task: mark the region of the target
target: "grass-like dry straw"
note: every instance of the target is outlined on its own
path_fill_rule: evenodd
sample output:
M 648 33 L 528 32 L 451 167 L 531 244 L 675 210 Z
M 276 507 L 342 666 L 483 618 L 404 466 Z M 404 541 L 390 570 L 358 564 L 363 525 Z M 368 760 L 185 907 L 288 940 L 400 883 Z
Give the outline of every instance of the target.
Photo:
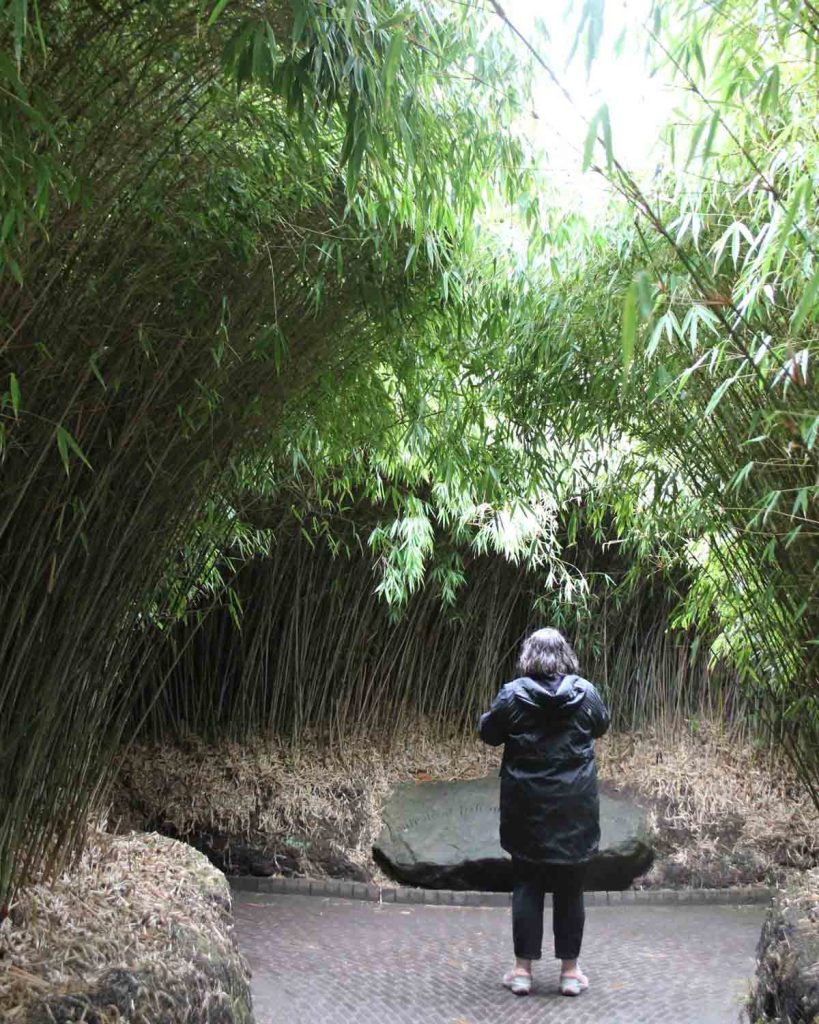
M 721 724 L 705 720 L 673 737 L 661 734 L 613 734 L 599 745 L 600 776 L 647 800 L 658 839 L 659 858 L 647 881 L 653 885 L 716 886 L 757 882 L 779 884 L 791 869 L 807 869 L 819 863 L 819 815 L 790 766 L 778 751 L 761 748 Z
M 138 827 L 147 820 L 183 835 L 200 835 L 210 829 L 276 852 L 300 846 L 308 850 L 299 868 L 307 873 L 324 871 L 321 861 L 310 861 L 310 846 L 330 847 L 372 872 L 371 846 L 381 827 L 380 806 L 390 787 L 400 781 L 475 778 L 498 772 L 501 751 L 484 746 L 475 736 L 443 736 L 427 723 L 418 723 L 391 746 L 358 734 L 341 747 L 313 737 L 294 744 L 257 738 L 246 744 L 192 742 L 182 747 L 136 746 L 127 757 L 116 804 L 128 827 Z M 657 834 L 659 863 L 642 885 L 718 885 L 779 881 L 789 868 L 807 868 L 819 862 L 819 819 L 789 767 L 714 724 L 704 723 L 696 736 L 683 732 L 609 736 L 598 745 L 600 775 L 605 784 L 633 796 L 648 808 Z
M 230 896 L 224 877 L 191 847 L 157 835 L 138 834 L 114 836 L 93 828 L 84 852 L 74 868 L 51 882 L 33 884 L 19 892 L 0 928 L 0 1018 L 11 1023 L 32 1012 L 50 1020 L 44 1001 L 86 995 L 106 969 L 118 968 L 150 977 L 156 988 L 147 1002 L 171 995 L 163 1004 L 163 1020 L 199 1020 L 205 1003 L 186 1017 L 185 1006 L 172 996 L 176 986 L 203 982 L 212 1000 L 232 997 L 203 978 L 184 980 L 202 970 L 195 949 L 242 972 L 228 911 Z M 102 1012 L 100 1020 L 118 1020 L 116 1011 Z M 140 1019 L 147 1006 L 134 1006 L 135 1020 Z

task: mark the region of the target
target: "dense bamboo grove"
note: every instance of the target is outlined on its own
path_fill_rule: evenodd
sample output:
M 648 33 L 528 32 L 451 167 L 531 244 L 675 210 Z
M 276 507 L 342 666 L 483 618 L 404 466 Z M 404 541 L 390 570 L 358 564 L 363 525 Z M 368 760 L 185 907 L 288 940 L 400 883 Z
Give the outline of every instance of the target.
M 667 134 L 665 162 L 643 183 L 618 160 L 605 109 L 590 121 L 584 162 L 606 179 L 623 204 L 614 219 L 588 230 L 559 218 L 547 220 L 534 240 L 550 263 L 545 280 L 537 275 L 538 256 L 507 278 L 508 291 L 493 292 L 469 370 L 422 378 L 406 388 L 415 400 L 438 415 L 421 422 L 432 480 L 450 479 L 454 452 L 469 450 L 470 438 L 503 437 L 508 449 L 526 454 L 524 471 L 557 515 L 619 540 L 640 572 L 673 565 L 691 582 L 672 617 L 677 623 L 706 630 L 717 620 L 713 651 L 729 659 L 819 804 L 819 674 L 817 670 L 817 427 L 815 359 L 819 310 L 816 203 L 819 171 L 816 130 L 819 25 L 810 5 L 745 3 L 657 5 L 641 36 L 656 60 L 680 86 L 682 100 Z M 393 559 L 413 571 L 424 557 L 434 566 L 435 544 L 423 521 L 451 522 L 451 488 L 445 484 L 421 509 L 407 507 L 404 526 L 387 537 L 387 584 Z M 467 413 L 478 363 L 483 418 Z M 559 559 L 554 548 L 545 554 L 554 570 Z M 496 336 L 499 304 L 507 313 Z M 388 467 L 404 477 L 400 457 Z M 469 496 L 479 504 L 483 480 Z M 585 25 L 598 8 L 587 3 Z
M 293 732 L 321 722 L 338 733 L 352 721 L 381 725 L 393 708 L 467 721 L 508 661 L 510 642 L 532 617 L 506 579 L 523 572 L 590 639 L 605 625 L 628 639 L 599 646 L 624 726 L 656 712 L 687 715 L 712 698 L 759 714 L 819 803 L 819 692 L 817 688 L 817 415 L 814 359 L 817 340 L 817 17 L 812 4 L 742 0 L 661 4 L 635 32 L 650 61 L 669 69 L 683 96 L 656 175 L 642 182 L 620 163 L 605 109 L 590 121 L 583 164 L 610 183 L 612 208 L 595 223 L 563 206 L 522 134 L 540 42 L 513 35 L 499 13 L 468 4 L 275 2 L 1 0 L 0 19 L 0 892 L 76 850 L 88 810 L 100 799 L 125 728 L 155 699 L 149 725 L 159 733 L 271 726 Z M 634 611 L 589 620 L 583 595 L 607 592 L 573 547 L 579 534 L 617 548 L 628 567 L 611 599 Z M 312 558 L 253 510 L 286 501 L 313 541 L 369 551 L 345 569 Z M 590 62 L 600 42 L 605 5 L 588 0 L 581 19 Z M 351 682 L 336 693 L 314 674 L 323 660 Z M 646 664 L 631 657 L 647 634 L 653 684 L 632 682 Z M 481 670 L 467 680 L 458 655 L 478 643 Z M 249 555 L 269 552 L 273 569 L 239 569 Z M 705 683 L 709 653 L 731 669 Z M 379 513 L 349 528 L 363 499 Z M 222 610 L 196 634 L 208 602 Z M 674 635 L 701 645 L 686 655 Z
M 373 559 L 360 552 L 334 556 L 326 544 L 312 542 L 284 517 L 271 555 L 253 560 L 240 569 L 233 585 L 243 607 L 240 629 L 226 607 L 177 628 L 152 674 L 144 679 L 135 708 L 134 726 L 145 741 L 179 742 L 193 735 L 215 741 L 270 734 L 298 740 L 306 733 L 345 746 L 357 736 L 375 735 L 397 743 L 421 721 L 444 737 L 472 730 L 502 681 L 513 677 L 521 637 L 546 618 L 553 621 L 560 608 L 551 608 L 542 574 L 527 572 L 496 556 L 467 557 L 466 583 L 453 606 L 443 611 L 441 591 L 432 584 L 411 598 L 397 621 L 373 594 Z M 617 730 L 696 728 L 698 720 L 720 720 L 746 731 L 753 728 L 753 709 L 741 698 L 735 678 L 723 669 L 709 669 L 707 645 L 692 647 L 692 636 L 666 628 L 674 602 L 666 582 L 645 582 L 621 601 L 607 588 L 590 598 L 593 611 L 573 609 L 561 624 L 577 643 L 584 670 L 607 693 Z M 586 552 L 584 561 L 601 566 L 607 560 L 600 550 Z
M 818 797 L 819 667 L 817 660 L 817 507 L 816 384 L 812 363 L 817 344 L 818 242 L 815 199 L 819 183 L 816 140 L 818 24 L 813 6 L 793 3 L 762 8 L 741 4 L 681 8 L 682 19 L 661 38 L 656 20 L 651 40 L 693 100 L 689 127 L 670 131 L 670 146 L 679 148 L 675 177 L 657 188 L 641 187 L 615 166 L 612 177 L 639 214 L 632 237 L 630 277 L 620 320 L 625 373 L 650 401 L 650 414 L 631 412 L 629 430 L 647 456 L 672 471 L 660 475 L 655 486 L 673 488 L 665 500 L 673 512 L 679 480 L 697 500 L 700 541 L 689 561 L 696 579 L 683 619 L 694 623 L 702 610 L 715 611 L 724 624 L 718 649 L 727 652 L 776 717 L 781 714 L 783 743 Z
M 195 3 L 14 4 L 0 4 L 2 172 L 2 247 L 0 377 L 3 381 L 0 624 L 0 891 L 27 866 L 55 863 L 75 846 L 120 739 L 134 686 L 152 653 L 144 621 L 164 622 L 209 574 L 214 542 L 229 515 L 219 495 L 244 454 L 271 446 L 286 403 L 325 376 L 373 358 L 386 334 L 422 321 L 431 303 L 430 268 L 446 258 L 440 243 L 454 244 L 489 182 L 498 178 L 514 142 L 498 133 L 479 107 L 452 106 L 447 128 L 470 132 L 462 162 L 479 184 L 442 204 L 441 120 L 447 101 L 431 99 L 439 68 L 447 68 L 455 25 L 440 24 L 437 53 L 388 49 L 393 35 L 377 28 L 395 9 L 372 10 L 343 31 L 341 16 L 307 7 L 294 23 L 291 5 L 235 5 L 221 18 Z M 416 101 L 400 113 L 407 144 L 423 133 L 428 163 L 422 166 L 384 141 L 389 93 L 403 97 L 410 80 Z M 368 131 L 381 140 L 367 146 L 369 188 L 356 186 Z

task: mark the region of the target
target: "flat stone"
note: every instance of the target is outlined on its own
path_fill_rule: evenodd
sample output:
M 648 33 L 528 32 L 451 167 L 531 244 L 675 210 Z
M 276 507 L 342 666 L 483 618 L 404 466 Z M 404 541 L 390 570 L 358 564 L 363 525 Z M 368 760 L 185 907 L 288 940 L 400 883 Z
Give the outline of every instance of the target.
M 392 878 L 405 883 L 435 889 L 511 891 L 511 860 L 499 845 L 499 811 L 500 779 L 492 777 L 460 782 L 406 783 L 396 787 L 384 807 L 382 831 L 374 847 L 374 857 Z M 600 852 L 589 865 L 586 884 L 588 890 L 623 890 L 650 868 L 654 855 L 648 840 L 648 830 L 645 812 L 632 802 L 603 792 L 601 796 L 601 836 Z

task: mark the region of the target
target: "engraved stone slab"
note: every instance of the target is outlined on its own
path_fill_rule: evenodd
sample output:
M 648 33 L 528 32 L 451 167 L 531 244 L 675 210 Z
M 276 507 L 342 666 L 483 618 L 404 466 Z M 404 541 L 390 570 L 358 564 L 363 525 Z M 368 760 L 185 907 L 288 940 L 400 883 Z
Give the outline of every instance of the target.
M 481 779 L 457 782 L 407 783 L 396 787 L 385 805 L 382 831 L 374 847 L 374 856 L 388 874 L 398 881 L 428 888 L 466 889 L 488 891 L 510 891 L 512 886 L 510 859 L 498 844 L 500 778 L 494 776 Z M 600 852 L 589 865 L 585 887 L 591 891 L 625 889 L 651 866 L 654 855 L 649 843 L 645 811 L 626 799 L 603 792 L 601 796 L 601 837 Z

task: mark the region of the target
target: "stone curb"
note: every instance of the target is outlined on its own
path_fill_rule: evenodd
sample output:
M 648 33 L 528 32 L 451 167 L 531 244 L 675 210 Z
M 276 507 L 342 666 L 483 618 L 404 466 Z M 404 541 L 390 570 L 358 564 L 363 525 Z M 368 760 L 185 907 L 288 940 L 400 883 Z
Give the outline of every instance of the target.
M 440 890 L 430 890 L 404 886 L 390 887 L 341 880 L 282 877 L 228 876 L 231 889 L 241 892 L 286 894 L 331 897 L 381 903 L 451 906 L 488 907 L 510 907 L 511 893 Z M 586 892 L 585 897 L 586 906 L 635 905 L 753 905 L 768 904 L 775 891 L 766 887 L 747 886 L 721 889 L 631 890 L 608 892 Z M 547 906 L 551 899 L 547 894 Z

